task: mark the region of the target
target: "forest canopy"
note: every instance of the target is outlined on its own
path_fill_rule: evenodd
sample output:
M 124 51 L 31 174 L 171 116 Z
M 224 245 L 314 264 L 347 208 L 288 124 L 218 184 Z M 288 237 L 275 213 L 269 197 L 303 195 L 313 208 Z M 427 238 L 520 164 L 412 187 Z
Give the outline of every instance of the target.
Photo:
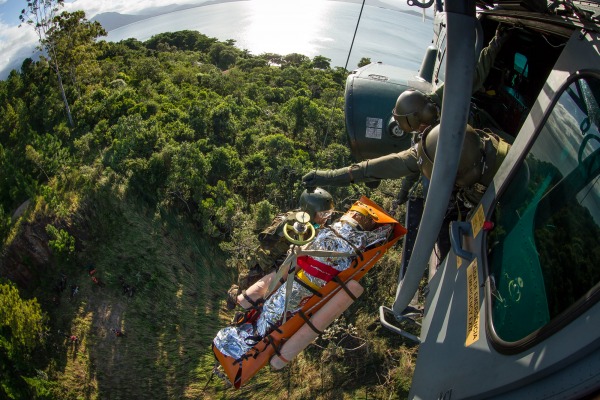
M 58 177 L 78 180 L 89 176 L 89 167 L 97 174 L 120 180 L 129 190 L 156 204 L 176 210 L 202 223 L 207 234 L 223 237 L 236 225 L 231 213 L 235 210 L 248 210 L 249 205 L 265 200 L 279 209 L 294 207 L 301 189 L 299 185 L 301 175 L 313 167 L 335 167 L 351 161 L 346 142 L 340 98 L 346 73 L 342 68 L 331 69 L 328 58 L 318 56 L 312 59 L 299 54 L 265 54 L 254 56 L 235 47 L 234 41 L 222 42 L 192 30 L 160 34 L 143 43 L 133 38 L 117 43 L 89 40 L 90 36 L 102 36 L 103 30 L 86 22 L 84 13 L 62 14 L 60 21 L 66 28 L 80 33 L 76 44 L 71 36 L 55 33 L 66 96 L 70 105 L 74 126 L 69 127 L 54 74 L 47 58 L 24 61 L 21 71 L 12 71 L 5 81 L 0 82 L 0 162 L 4 177 L 0 182 L 0 232 L 6 237 L 9 212 L 27 199 L 53 190 L 51 182 Z M 85 185 L 95 185 L 85 179 Z M 74 29 L 74 21 L 81 25 Z

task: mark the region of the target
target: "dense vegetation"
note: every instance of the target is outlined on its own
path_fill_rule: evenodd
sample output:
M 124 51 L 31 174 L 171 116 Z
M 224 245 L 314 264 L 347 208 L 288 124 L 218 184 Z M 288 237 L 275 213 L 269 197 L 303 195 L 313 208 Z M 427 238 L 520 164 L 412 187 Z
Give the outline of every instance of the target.
M 379 271 L 366 278 L 368 293 L 327 334 L 282 372 L 264 371 L 243 391 L 230 390 L 220 379 L 210 379 L 213 360 L 210 345 L 214 333 L 233 317 L 224 307 L 226 288 L 236 279 L 238 264 L 255 244 L 256 232 L 279 211 L 294 208 L 301 192 L 300 177 L 312 168 L 340 167 L 351 162 L 344 129 L 343 88 L 347 71 L 330 67 L 328 58 L 270 54 L 252 55 L 235 47 L 234 41 L 222 42 L 193 31 L 160 34 L 143 43 L 132 38 L 118 43 L 94 40 L 105 32 L 99 27 L 86 21 L 83 13 L 64 14 L 51 39 L 56 48 L 55 59 L 27 60 L 0 85 L 0 233 L 2 242 L 1 275 L 19 283 L 0 281 L 0 398 L 269 398 L 288 393 L 288 398 L 339 398 L 343 396 L 402 397 L 409 379 L 414 350 L 401 346 L 401 340 L 381 330 L 375 322 L 377 305 L 390 300 L 397 274 L 398 249 L 383 258 Z M 359 186 L 331 190 L 341 211 L 364 193 L 388 207 L 394 183 L 388 182 L 375 192 Z M 55 64 L 59 66 L 73 122 L 71 127 L 58 84 Z M 110 331 L 120 327 L 128 336 L 116 338 Z

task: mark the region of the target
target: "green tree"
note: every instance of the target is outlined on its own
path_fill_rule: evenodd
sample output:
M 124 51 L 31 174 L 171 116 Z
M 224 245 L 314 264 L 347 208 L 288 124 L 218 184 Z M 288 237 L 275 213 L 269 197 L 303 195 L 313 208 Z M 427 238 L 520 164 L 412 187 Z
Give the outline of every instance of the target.
M 212 63 L 218 67 L 222 70 L 226 70 L 236 63 L 239 51 L 232 46 L 227 45 L 220 42 L 217 42 L 211 46 L 209 53 Z
M 293 98 L 284 105 L 282 109 L 282 112 L 289 116 L 290 120 L 293 121 L 293 134 L 296 135 L 310 125 L 318 123 L 320 115 L 318 107 L 315 102 L 311 101 L 308 97 L 303 96 L 299 96 Z
M 11 399 L 31 398 L 31 391 L 28 386 L 35 385 L 36 379 L 30 378 L 33 374 L 31 359 L 34 349 L 43 342 L 43 334 L 45 330 L 45 318 L 37 299 L 25 300 L 21 297 L 17 288 L 13 283 L 0 280 L 0 397 Z
M 286 55 L 283 60 L 284 61 L 284 65 L 289 66 L 300 66 L 303 64 L 309 63 L 310 62 L 310 58 L 304 55 L 297 53 L 291 53 L 287 55 Z
M 51 40 L 53 31 L 57 29 L 57 23 L 55 18 L 60 7 L 64 6 L 64 0 L 32 0 L 27 2 L 27 8 L 23 9 L 19 17 L 21 22 L 33 26 L 40 42 L 40 49 L 45 50 L 50 57 L 51 63 L 58 80 L 59 89 L 65 108 L 70 127 L 74 125 L 69 103 L 64 89 L 61 71 L 58 61 L 56 49 L 56 44 Z
M 158 48 L 161 43 L 175 47 L 180 50 L 195 51 L 205 52 L 209 50 L 211 45 L 217 42 L 217 39 L 209 37 L 197 31 L 185 30 L 181 31 L 161 33 L 154 36 L 144 43 L 146 47 L 155 50 Z
M 67 259 L 75 252 L 75 238 L 66 231 L 62 229 L 59 229 L 50 224 L 46 225 L 46 231 L 49 235 L 50 239 L 48 243 L 53 252 L 60 258 Z
M 367 57 L 362 57 L 358 63 L 358 66 L 359 68 L 367 65 L 371 63 L 371 59 Z
M 320 69 L 329 69 L 330 67 L 331 59 L 320 55 L 318 55 L 314 57 L 312 61 L 313 67 Z
M 54 45 L 56 57 L 58 58 L 58 63 L 68 70 L 72 82 L 77 88 L 77 70 L 84 70 L 89 69 L 89 64 L 95 52 L 94 48 L 92 45 L 97 38 L 108 35 L 99 22 L 91 22 L 86 19 L 83 11 L 79 10 L 72 13 L 67 12 L 63 12 L 54 18 L 55 27 L 49 32 L 48 37 L 49 41 Z

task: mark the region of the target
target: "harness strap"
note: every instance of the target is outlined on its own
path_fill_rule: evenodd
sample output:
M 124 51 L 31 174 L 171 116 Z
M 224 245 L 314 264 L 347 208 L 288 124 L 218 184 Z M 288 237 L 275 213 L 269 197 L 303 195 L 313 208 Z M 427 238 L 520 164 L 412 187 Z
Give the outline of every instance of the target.
M 283 334 L 283 332 L 276 324 L 269 321 L 266 321 L 269 326 L 275 331 L 281 334 Z
M 293 279 L 304 288 L 310 291 L 312 294 L 317 296 L 321 298 L 323 297 L 323 294 L 322 294 L 317 290 L 308 284 L 303 280 L 299 277 L 297 276 Z
M 279 346 L 277 346 L 274 339 L 271 335 L 267 335 L 266 338 L 268 342 L 268 344 L 272 346 L 274 350 L 276 355 L 281 357 L 281 355 L 280 351 L 281 345 Z
M 248 296 L 245 290 L 242 293 L 242 295 L 246 301 L 247 301 L 255 308 L 257 308 L 265 301 L 261 298 L 255 301 Z
M 241 380 L 242 370 L 241 363 L 239 368 L 234 379 L 234 387 L 237 389 L 239 389 L 241 385 Z
M 346 292 L 353 301 L 357 301 L 357 297 L 351 292 L 343 281 L 337 276 L 331 280 L 333 280 L 335 282 Z
M 233 322 L 231 322 L 235 325 L 240 325 L 246 322 L 247 320 L 247 312 L 236 312 L 235 317 L 234 315 Z
M 378 221 L 379 217 L 379 216 L 373 209 L 373 208 L 360 201 L 356 201 L 351 207 L 350 210 L 359 212 L 361 214 L 365 216 L 370 216 L 374 221 Z
M 250 346 L 254 346 L 262 340 L 262 337 L 259 335 L 254 335 L 252 336 L 248 336 L 244 339 L 244 343 Z
M 356 255 L 360 258 L 361 261 L 364 261 L 364 257 L 361 251 L 351 242 L 334 229 L 331 227 L 326 227 L 326 229 L 328 229 L 332 231 L 336 236 L 344 241 L 350 246 L 351 246 Z
M 253 347 L 254 353 L 251 357 L 255 359 L 257 358 L 260 353 L 260 351 L 258 349 L 254 348 Z
M 309 318 L 301 309 L 298 313 L 300 316 L 305 322 L 313 331 L 319 335 L 323 334 L 323 332 L 316 328 Z

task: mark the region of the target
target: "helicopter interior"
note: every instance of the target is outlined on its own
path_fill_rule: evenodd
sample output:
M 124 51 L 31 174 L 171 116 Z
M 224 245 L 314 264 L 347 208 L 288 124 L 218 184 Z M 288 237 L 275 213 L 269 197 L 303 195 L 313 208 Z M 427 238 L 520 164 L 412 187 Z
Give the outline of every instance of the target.
M 501 49 L 481 89 L 474 93 L 472 101 L 477 108 L 484 110 L 491 119 L 481 123 L 500 130 L 515 138 L 538 94 L 546 81 L 552 68 L 568 38 L 549 34 L 541 34 L 525 27 L 507 24 L 505 20 L 499 22 L 492 20 L 485 19 L 481 21 L 485 38 L 492 38 L 499 24 L 507 31 L 508 37 Z

